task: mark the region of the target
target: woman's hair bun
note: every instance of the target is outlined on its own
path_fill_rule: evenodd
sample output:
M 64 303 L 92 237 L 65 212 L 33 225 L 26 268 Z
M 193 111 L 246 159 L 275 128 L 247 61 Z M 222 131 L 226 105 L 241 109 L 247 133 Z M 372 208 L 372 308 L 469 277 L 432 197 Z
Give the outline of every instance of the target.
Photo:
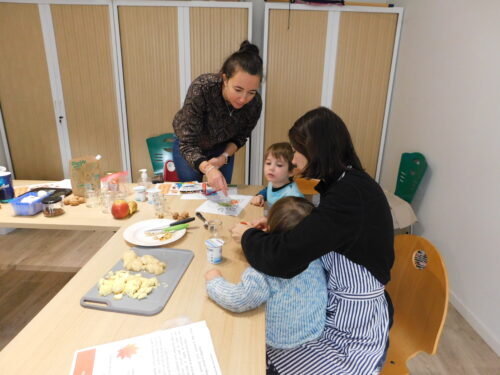
M 258 55 L 259 55 L 259 49 L 256 45 L 251 43 L 247 40 L 246 40 L 241 43 L 238 53 L 239 52 L 248 53 L 252 53 Z
M 245 39 L 240 45 L 239 50 L 231 54 L 224 62 L 220 70 L 220 73 L 225 75 L 227 79 L 231 78 L 239 69 L 252 75 L 258 75 L 262 81 L 263 71 L 263 61 L 259 54 L 259 48 Z

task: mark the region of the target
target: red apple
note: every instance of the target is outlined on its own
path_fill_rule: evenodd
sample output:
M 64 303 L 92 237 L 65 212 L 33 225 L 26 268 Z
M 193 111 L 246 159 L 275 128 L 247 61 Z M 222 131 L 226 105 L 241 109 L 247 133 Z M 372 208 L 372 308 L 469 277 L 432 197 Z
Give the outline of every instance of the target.
M 129 207 L 128 202 L 122 199 L 119 199 L 114 201 L 111 208 L 111 212 L 114 218 L 117 219 L 123 219 L 129 216 Z

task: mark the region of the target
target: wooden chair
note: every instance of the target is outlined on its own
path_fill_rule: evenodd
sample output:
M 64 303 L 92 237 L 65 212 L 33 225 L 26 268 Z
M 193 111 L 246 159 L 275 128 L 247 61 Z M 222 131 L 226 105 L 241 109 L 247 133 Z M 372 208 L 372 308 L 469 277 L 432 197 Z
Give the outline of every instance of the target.
M 294 180 L 297 185 L 298 189 L 304 194 L 305 198 L 310 201 L 316 206 L 319 204 L 319 193 L 313 188 L 319 183 L 319 179 L 307 179 L 299 177 L 295 177 Z
M 443 261 L 437 249 L 428 241 L 420 236 L 404 234 L 395 236 L 395 262 L 391 274 L 391 280 L 386 287 L 394 306 L 394 323 L 390 332 L 390 342 L 386 362 L 382 370 L 381 375 L 405 375 L 410 373 L 405 363 L 419 352 L 424 351 L 432 355 L 436 353 L 448 308 L 448 282 L 446 269 Z
M 314 195 L 319 193 L 313 188 L 319 183 L 319 180 L 315 179 L 307 179 L 303 178 L 297 177 L 294 180 L 302 194 L 307 195 Z
M 161 175 L 162 181 L 180 181 L 175 170 L 175 166 L 173 161 L 172 150 L 175 139 L 175 133 L 166 133 L 158 136 L 147 138 L 146 140 L 153 170 L 153 175 L 156 176 Z

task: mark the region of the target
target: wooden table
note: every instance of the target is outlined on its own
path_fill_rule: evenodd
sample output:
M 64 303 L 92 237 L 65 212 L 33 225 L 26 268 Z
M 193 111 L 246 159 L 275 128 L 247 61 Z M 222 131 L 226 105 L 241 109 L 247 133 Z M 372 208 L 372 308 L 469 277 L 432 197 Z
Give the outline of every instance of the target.
M 15 217 L 9 205 L 3 205 L 0 214 L 0 227 L 119 230 L 21 332 L 0 352 L 0 374 L 32 374 L 69 375 L 74 351 L 87 347 L 148 333 L 162 328 L 172 319 L 185 316 L 193 322 L 205 320 L 210 330 L 215 349 L 223 374 L 265 374 L 265 320 L 263 307 L 241 314 L 227 312 L 208 299 L 205 289 L 204 273 L 213 266 L 207 262 L 204 241 L 207 237 L 207 233 L 199 220 L 192 222 L 186 235 L 179 240 L 164 246 L 192 250 L 195 254 L 194 259 L 162 312 L 150 317 L 101 311 L 80 307 L 79 300 L 117 261 L 129 246 L 123 239 L 123 233 L 126 227 L 138 221 L 155 218 L 153 207 L 146 203 L 139 203 L 139 212 L 127 220 L 115 220 L 109 215 L 101 213 L 101 208 L 88 208 L 83 205 L 75 207 L 67 207 L 65 214 L 54 218 L 46 218 L 41 214 L 34 217 Z M 248 221 L 262 215 L 262 209 L 248 205 L 238 217 L 219 216 L 223 223 L 223 238 L 226 242 L 223 248 L 224 261 L 218 267 L 229 281 L 237 282 L 242 272 L 248 265 L 241 251 L 241 247 L 230 238 L 228 229 L 238 221 Z M 182 200 L 178 197 L 169 197 L 171 211 L 188 211 L 191 216 L 202 201 L 196 200 Z M 258 187 L 240 187 L 238 194 L 256 194 Z M 207 219 L 216 217 L 207 213 Z

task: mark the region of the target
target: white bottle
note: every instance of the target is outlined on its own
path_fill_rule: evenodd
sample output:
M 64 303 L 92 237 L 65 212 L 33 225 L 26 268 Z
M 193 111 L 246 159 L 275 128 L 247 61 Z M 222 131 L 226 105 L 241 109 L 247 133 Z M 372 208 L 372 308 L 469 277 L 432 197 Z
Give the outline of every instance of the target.
M 140 175 L 138 183 L 139 186 L 144 186 L 145 190 L 146 189 L 150 188 L 151 182 L 148 177 L 147 170 L 147 169 L 139 169 Z

